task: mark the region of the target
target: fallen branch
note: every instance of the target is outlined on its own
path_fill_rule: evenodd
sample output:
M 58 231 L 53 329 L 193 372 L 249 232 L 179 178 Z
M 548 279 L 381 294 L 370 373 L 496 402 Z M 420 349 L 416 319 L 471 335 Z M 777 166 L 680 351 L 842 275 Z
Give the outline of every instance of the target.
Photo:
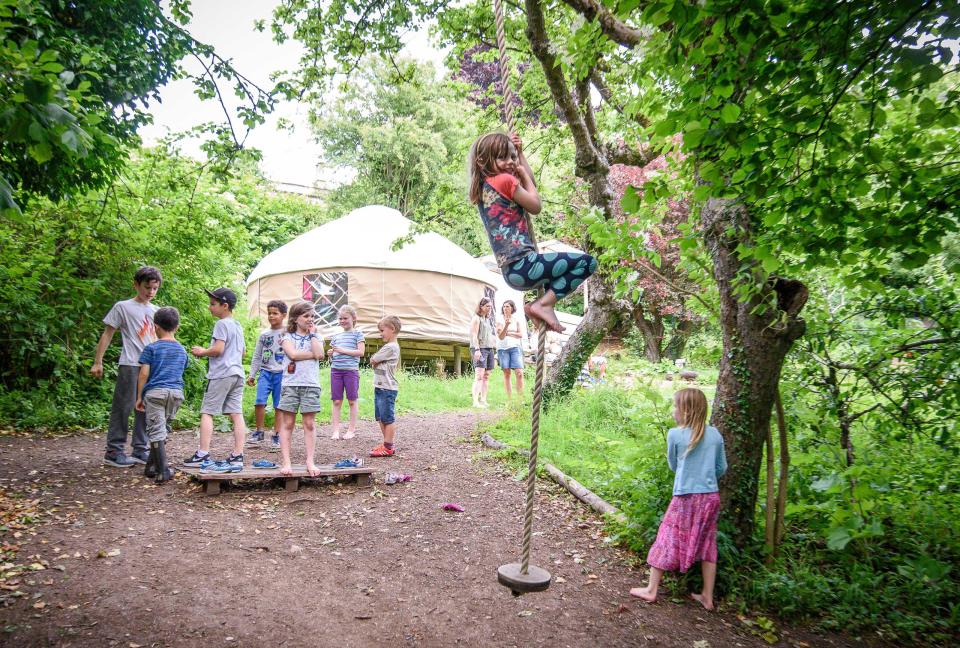
M 573 479 L 565 474 L 552 464 L 546 463 L 545 467 L 548 473 L 556 482 L 565 488 L 578 499 L 600 514 L 609 515 L 621 523 L 626 523 L 626 518 L 619 510 Z

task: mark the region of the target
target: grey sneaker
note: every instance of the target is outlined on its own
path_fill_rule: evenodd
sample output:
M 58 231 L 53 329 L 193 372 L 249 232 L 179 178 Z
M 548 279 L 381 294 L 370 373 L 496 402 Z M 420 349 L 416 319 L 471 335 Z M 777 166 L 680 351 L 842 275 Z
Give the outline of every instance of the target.
M 281 448 L 280 447 L 280 439 L 279 435 L 271 435 L 269 451 L 274 452 L 279 452 Z
M 146 464 L 149 458 L 149 453 L 148 449 L 143 451 L 135 451 L 128 457 L 133 461 L 142 465 Z
M 107 465 L 120 468 L 129 468 L 137 464 L 138 462 L 133 459 L 122 452 L 115 453 L 105 453 L 103 460 L 104 465 Z M 141 461 L 140 463 L 146 463 Z

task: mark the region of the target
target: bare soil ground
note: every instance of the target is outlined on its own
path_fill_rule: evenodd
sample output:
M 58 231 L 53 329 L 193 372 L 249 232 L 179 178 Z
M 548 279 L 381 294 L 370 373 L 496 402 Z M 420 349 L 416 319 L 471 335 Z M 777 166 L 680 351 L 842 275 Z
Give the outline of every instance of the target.
M 654 606 L 629 598 L 628 590 L 645 579 L 637 556 L 608 546 L 600 520 L 557 486 L 540 481 L 532 562 L 551 571 L 555 581 L 547 592 L 515 598 L 496 582 L 496 568 L 519 555 L 523 486 L 513 467 L 482 450 L 474 437 L 477 417 L 466 412 L 399 419 L 400 452 L 394 458 L 366 460 L 378 468 L 373 488 L 319 482 L 287 494 L 279 484 L 237 486 L 217 496 L 204 496 L 198 485 L 182 475 L 161 488 L 142 478 L 142 470 L 102 467 L 102 436 L 0 437 L 0 513 L 15 506 L 35 513 L 36 522 L 0 527 L 0 646 L 29 646 L 397 646 L 767 646 L 733 612 L 708 613 L 668 589 Z M 380 441 L 374 422 L 363 421 L 356 440 L 334 442 L 321 435 L 317 460 L 327 462 L 365 451 Z M 781 646 L 862 645 L 841 637 L 777 628 Z M 169 444 L 171 457 L 182 460 L 196 447 L 193 431 L 176 432 Z M 388 486 L 381 481 L 386 470 L 413 474 L 411 483 Z M 228 435 L 216 435 L 215 454 L 228 450 Z M 463 514 L 440 510 L 447 501 L 462 504 Z M 248 449 L 247 462 L 271 454 Z

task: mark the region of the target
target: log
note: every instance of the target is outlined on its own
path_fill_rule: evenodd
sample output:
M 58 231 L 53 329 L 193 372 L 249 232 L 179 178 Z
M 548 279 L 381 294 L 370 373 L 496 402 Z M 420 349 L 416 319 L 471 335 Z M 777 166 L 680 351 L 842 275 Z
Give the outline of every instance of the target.
M 566 475 L 552 464 L 546 463 L 545 467 L 549 475 L 559 484 L 565 488 L 578 499 L 600 514 L 609 515 L 621 523 L 626 523 L 626 516 L 616 508 L 570 477 Z

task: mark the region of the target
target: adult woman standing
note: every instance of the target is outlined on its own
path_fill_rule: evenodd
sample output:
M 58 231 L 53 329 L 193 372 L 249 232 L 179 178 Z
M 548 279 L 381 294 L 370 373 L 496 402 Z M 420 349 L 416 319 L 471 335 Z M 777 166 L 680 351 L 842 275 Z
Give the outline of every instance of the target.
M 510 374 L 515 374 L 516 392 L 519 398 L 523 398 L 523 356 L 521 344 L 522 334 L 519 317 L 515 316 L 516 306 L 512 300 L 505 300 L 501 308 L 502 319 L 498 322 L 497 331 L 498 342 L 497 347 L 498 362 L 503 371 L 503 376 L 506 393 L 508 400 L 512 395 Z
M 489 319 L 493 307 L 489 298 L 483 297 L 479 302 L 474 316 L 471 322 L 471 347 L 475 372 L 475 378 L 472 389 L 473 407 L 487 408 L 487 395 L 489 383 L 489 374 L 494 365 L 494 351 L 497 343 L 493 327 Z

